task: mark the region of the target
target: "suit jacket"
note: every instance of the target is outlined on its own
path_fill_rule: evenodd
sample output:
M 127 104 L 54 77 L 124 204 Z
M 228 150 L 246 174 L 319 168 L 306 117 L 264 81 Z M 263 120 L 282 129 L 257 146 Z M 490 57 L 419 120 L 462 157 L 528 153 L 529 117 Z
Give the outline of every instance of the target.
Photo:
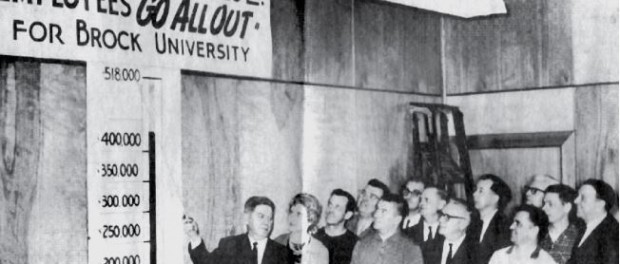
M 209 253 L 203 240 L 199 246 L 193 249 L 189 248 L 190 258 L 194 264 L 250 264 L 254 263 L 249 237 L 246 233 L 241 235 L 227 237 L 220 240 L 217 248 L 213 252 Z M 262 264 L 287 264 L 288 252 L 286 248 L 270 239 L 268 238 L 262 260 Z
M 478 263 L 484 264 L 488 263 L 493 253 L 497 250 L 508 246 L 511 244 L 510 239 L 510 230 L 509 228 L 510 224 L 504 216 L 498 211 L 491 220 L 482 240 L 480 242 L 480 234 L 482 230 L 483 221 L 479 218 L 472 219 L 472 223 L 470 225 L 469 234 L 477 245 L 476 251 L 478 259 Z
M 438 256 L 441 260 L 441 248 L 443 245 L 444 238 L 441 234 L 437 233 L 438 229 L 436 231 L 433 238 L 429 241 L 424 241 L 424 227 L 423 220 L 419 220 L 418 224 L 404 230 L 403 233 L 408 237 L 413 240 L 416 244 L 420 246 L 424 260 L 424 264 L 430 264 L 429 260 L 436 259 Z
M 566 264 L 597 264 L 618 263 L 619 259 L 618 254 L 619 224 L 609 213 L 604 220 L 597 226 L 585 240 L 581 246 L 578 245 L 583 236 L 583 231 L 578 237 L 572 252 L 571 258 Z
M 466 236 L 462 243 L 457 250 L 452 252 L 452 264 L 477 264 L 477 243 L 470 235 L 466 235 Z M 441 260 L 443 249 L 444 244 L 443 240 L 439 246 L 438 254 L 433 255 L 428 260 L 424 260 L 426 264 L 441 264 Z M 449 247 L 444 250 L 449 251 Z

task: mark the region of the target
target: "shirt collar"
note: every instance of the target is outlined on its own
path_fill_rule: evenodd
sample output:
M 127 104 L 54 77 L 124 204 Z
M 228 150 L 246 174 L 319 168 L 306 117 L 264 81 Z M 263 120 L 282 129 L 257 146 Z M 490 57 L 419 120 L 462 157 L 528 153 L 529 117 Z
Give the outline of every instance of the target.
M 424 230 L 427 230 L 429 226 L 433 229 L 434 232 L 438 227 L 438 224 L 440 223 L 437 222 L 433 224 L 429 224 L 428 222 L 424 220 L 423 222 Z
M 259 240 L 255 240 L 251 237 L 248 234 L 248 238 L 250 242 L 250 246 L 252 247 L 253 243 L 255 242 L 259 243 L 256 245 L 259 247 L 264 247 L 266 244 L 268 239 L 266 238 L 261 239 Z

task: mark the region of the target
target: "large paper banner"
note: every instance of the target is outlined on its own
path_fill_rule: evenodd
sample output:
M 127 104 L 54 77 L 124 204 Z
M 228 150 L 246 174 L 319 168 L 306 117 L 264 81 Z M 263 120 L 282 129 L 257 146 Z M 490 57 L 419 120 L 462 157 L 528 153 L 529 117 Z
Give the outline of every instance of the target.
M 482 16 L 487 16 L 495 14 L 506 14 L 507 10 L 503 0 L 383 0 L 400 4 L 441 13 L 467 18 Z
M 270 0 L 0 0 L 0 54 L 44 58 L 121 63 L 125 65 L 170 67 L 217 73 L 263 77 L 271 77 L 272 55 L 270 13 Z

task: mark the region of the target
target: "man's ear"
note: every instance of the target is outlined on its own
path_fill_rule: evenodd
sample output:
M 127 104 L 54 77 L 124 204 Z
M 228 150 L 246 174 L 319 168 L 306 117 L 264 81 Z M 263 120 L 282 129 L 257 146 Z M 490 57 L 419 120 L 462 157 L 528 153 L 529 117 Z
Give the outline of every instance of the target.
M 251 212 L 244 212 L 244 217 L 243 215 L 244 223 L 245 225 L 249 225 L 250 221 Z
M 443 209 L 447 204 L 448 203 L 444 200 L 441 200 L 439 206 L 439 210 Z
M 563 211 L 567 214 L 569 214 L 572 209 L 574 205 L 570 203 L 564 203 L 563 206 Z
M 349 220 L 353 215 L 353 212 L 349 211 L 345 213 L 344 218 L 345 220 Z

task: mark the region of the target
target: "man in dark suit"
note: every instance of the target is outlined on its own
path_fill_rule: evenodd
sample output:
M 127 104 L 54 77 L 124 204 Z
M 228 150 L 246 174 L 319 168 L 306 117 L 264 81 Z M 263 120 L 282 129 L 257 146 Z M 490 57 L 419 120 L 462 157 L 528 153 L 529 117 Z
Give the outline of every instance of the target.
M 273 224 L 273 214 L 275 211 L 275 205 L 269 198 L 253 196 L 246 201 L 244 208 L 244 218 L 246 222 L 248 233 L 229 237 L 221 239 L 217 248 L 209 253 L 203 241 L 200 237 L 196 223 L 190 218 L 186 218 L 185 223 L 185 231 L 190 241 L 188 246 L 191 260 L 195 264 L 287 264 L 288 250 L 284 247 L 268 238 Z
M 474 201 L 474 205 L 477 211 L 477 217 L 472 222 L 469 230 L 472 237 L 477 243 L 477 251 L 479 263 L 485 264 L 488 263 L 494 251 L 510 245 L 510 232 L 509 228 L 510 224 L 503 214 L 503 210 L 512 197 L 510 188 L 502 179 L 495 175 L 491 174 L 485 174 L 480 176 L 476 184 L 476 189 L 473 195 Z
M 586 227 L 583 233 L 578 237 L 577 242 L 573 250 L 569 264 L 597 264 L 618 263 L 619 259 L 618 255 L 619 223 L 609 212 L 617 199 L 613 188 L 602 180 L 590 179 L 584 182 L 579 189 L 579 194 L 575 201 L 577 208 L 577 215 L 586 222 Z
M 429 264 L 476 264 L 476 241 L 472 239 L 470 235 L 467 235 L 467 230 L 471 220 L 471 214 L 464 201 L 456 199 L 450 199 L 449 203 L 439 212 L 439 232 L 444 238 L 438 250 L 439 253 L 426 261 L 425 262 Z
M 443 242 L 443 236 L 438 234 L 439 222 L 439 210 L 445 206 L 447 202 L 447 193 L 441 189 L 433 186 L 428 186 L 422 193 L 420 204 L 422 219 L 419 223 L 412 227 L 404 230 L 404 233 L 420 246 L 425 260 L 426 264 L 431 263 L 426 261 L 427 259 L 431 259 L 440 254 L 441 246 Z

